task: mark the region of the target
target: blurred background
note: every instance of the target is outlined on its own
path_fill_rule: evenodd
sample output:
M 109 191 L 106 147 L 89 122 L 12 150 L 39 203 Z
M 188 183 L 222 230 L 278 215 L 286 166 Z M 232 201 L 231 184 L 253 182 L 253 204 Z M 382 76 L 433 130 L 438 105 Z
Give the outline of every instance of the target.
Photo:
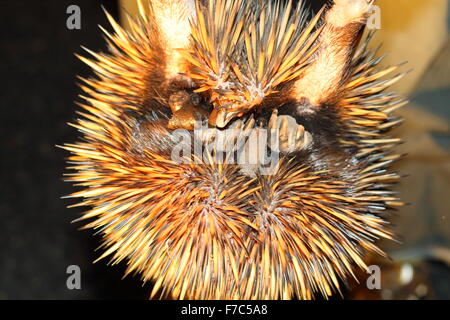
M 130 276 L 122 280 L 125 264 L 107 266 L 107 260 L 92 263 L 99 255 L 95 250 L 102 240 L 90 230 L 77 231 L 83 224 L 70 222 L 80 216 L 80 209 L 66 209 L 72 202 L 59 198 L 72 192 L 74 188 L 62 181 L 67 153 L 54 146 L 78 139 L 77 131 L 66 124 L 75 118 L 75 102 L 80 91 L 76 85 L 76 75 L 87 76 L 91 73 L 73 54 L 82 53 L 81 44 L 95 51 L 107 51 L 98 24 L 110 30 L 101 6 L 118 19 L 123 18 L 126 11 L 132 15 L 136 11 L 135 0 L 74 0 L 14 1 L 0 0 L 1 41 L 0 46 L 0 68 L 3 88 L 0 99 L 0 299 L 147 299 L 152 284 L 141 285 L 139 278 Z M 407 176 L 397 188 L 408 205 L 393 214 L 392 221 L 394 229 L 399 236 L 399 243 L 389 242 L 381 243 L 381 247 L 389 252 L 391 260 L 369 257 L 369 264 L 381 265 L 382 279 L 381 290 L 366 290 L 365 280 L 368 274 L 360 273 L 361 284 L 349 283 L 343 297 L 353 299 L 450 299 L 450 46 L 448 32 L 450 24 L 448 0 L 379 0 L 381 27 L 372 42 L 374 49 L 382 43 L 381 54 L 388 54 L 383 63 L 387 66 L 407 61 L 402 71 L 414 70 L 395 86 L 395 90 L 409 97 L 411 103 L 399 112 L 405 119 L 404 125 L 395 132 L 406 140 L 399 148 L 399 152 L 410 154 L 396 165 L 396 170 Z M 68 290 L 66 284 L 68 265 L 77 265 L 81 268 L 82 290 Z M 81 30 L 70 30 L 66 27 L 67 7 L 75 4 L 81 8 Z M 315 12 L 327 1 L 311 0 L 306 2 Z

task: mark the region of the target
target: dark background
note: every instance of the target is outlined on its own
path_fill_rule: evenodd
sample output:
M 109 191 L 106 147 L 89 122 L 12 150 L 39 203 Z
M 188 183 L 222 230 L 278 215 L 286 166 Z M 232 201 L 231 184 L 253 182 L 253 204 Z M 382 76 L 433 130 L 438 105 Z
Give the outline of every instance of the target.
M 77 139 L 77 132 L 66 124 L 75 117 L 75 101 L 80 91 L 76 85 L 76 75 L 89 75 L 89 70 L 73 54 L 82 52 L 80 45 L 96 50 L 106 50 L 98 24 L 109 28 L 101 4 L 117 18 L 118 10 L 117 2 L 112 0 L 94 1 L 90 0 L 64 1 L 59 0 L 33 1 L 2 1 L 0 3 L 1 39 L 0 60 L 2 91 L 0 98 L 1 104 L 0 153 L 0 299 L 78 299 L 101 298 L 147 298 L 149 288 L 141 288 L 141 281 L 129 277 L 121 282 L 124 266 L 106 267 L 106 261 L 92 264 L 98 255 L 94 250 L 100 243 L 100 238 L 92 236 L 93 231 L 77 231 L 83 225 L 69 223 L 80 215 L 79 209 L 66 209 L 70 202 L 59 198 L 74 191 L 70 185 L 62 181 L 67 153 L 55 146 Z M 66 267 L 72 264 L 80 265 L 82 273 L 82 290 L 68 290 L 66 286 Z M 66 8 L 74 3 L 81 8 L 81 30 L 67 30 L 66 25 Z
M 87 76 L 91 72 L 73 54 L 82 53 L 81 44 L 95 51 L 106 49 L 98 24 L 110 29 L 101 7 L 102 5 L 118 20 L 118 2 L 113 0 L 74 0 L 16 1 L 0 0 L 1 39 L 0 44 L 1 105 L 0 129 L 0 299 L 81 299 L 148 298 L 150 283 L 142 287 L 140 278 L 130 276 L 121 281 L 126 265 L 107 266 L 107 260 L 91 264 L 100 255 L 94 251 L 101 243 L 99 236 L 94 236 L 91 230 L 78 231 L 82 223 L 69 223 L 80 216 L 80 209 L 66 209 L 72 201 L 59 198 L 74 191 L 70 184 L 62 182 L 65 169 L 64 159 L 68 154 L 55 146 L 77 140 L 77 131 L 66 124 L 74 119 L 77 96 L 80 92 L 76 84 L 76 75 Z M 73 264 L 80 266 L 82 274 L 82 290 L 68 290 L 66 286 L 66 268 Z M 67 7 L 74 4 L 81 8 L 81 30 L 70 30 L 66 29 Z M 313 1 L 313 8 L 321 7 L 321 1 Z

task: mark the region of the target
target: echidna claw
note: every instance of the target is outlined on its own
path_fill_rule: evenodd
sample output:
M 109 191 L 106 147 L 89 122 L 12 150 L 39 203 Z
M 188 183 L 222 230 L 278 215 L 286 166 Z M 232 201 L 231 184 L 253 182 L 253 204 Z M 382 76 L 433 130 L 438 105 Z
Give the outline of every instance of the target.
M 285 153 L 290 153 L 294 152 L 299 151 L 309 146 L 312 141 L 312 137 L 310 133 L 306 131 L 302 125 L 297 124 L 296 120 L 292 117 L 288 115 L 284 115 L 278 116 L 278 111 L 275 109 L 272 113 L 269 121 L 268 128 L 270 130 L 276 130 L 275 134 L 278 138 L 278 147 L 275 141 L 271 142 L 271 149 L 279 149 L 280 152 Z
M 168 129 L 172 130 L 179 129 L 194 130 L 197 122 L 208 117 L 208 113 L 200 104 L 200 98 L 197 94 L 188 92 L 187 90 L 179 90 L 170 96 L 169 101 L 169 106 L 172 111 L 172 116 L 169 120 L 168 125 Z
M 248 131 L 253 129 L 255 125 L 255 120 L 252 115 L 247 121 L 245 124 L 244 129 L 243 129 L 246 134 Z
M 209 117 L 209 125 L 216 127 L 221 129 L 226 127 L 228 123 L 236 117 L 241 112 L 227 110 L 224 108 L 215 108 L 211 113 Z

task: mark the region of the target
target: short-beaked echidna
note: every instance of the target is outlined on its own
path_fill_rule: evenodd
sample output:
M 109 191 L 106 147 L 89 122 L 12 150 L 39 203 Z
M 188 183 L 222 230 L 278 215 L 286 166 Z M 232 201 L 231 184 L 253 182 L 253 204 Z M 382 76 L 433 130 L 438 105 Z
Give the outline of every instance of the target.
M 78 205 L 91 208 L 80 219 L 89 221 L 85 228 L 93 228 L 103 235 L 105 251 L 100 258 L 111 256 L 114 262 L 127 261 L 127 274 L 135 272 L 154 284 L 151 296 L 196 299 L 309 299 L 318 294 L 328 297 L 339 290 L 341 280 L 353 275 L 355 268 L 365 268 L 364 254 L 369 251 L 384 254 L 375 244 L 378 239 L 394 237 L 387 227 L 386 210 L 402 204 L 390 189 L 400 176 L 388 170 L 389 165 L 400 157 L 391 151 L 400 140 L 389 136 L 389 130 L 402 121 L 392 113 L 405 104 L 405 100 L 385 90 L 403 75 L 389 76 L 399 67 L 378 68 L 380 60 L 367 46 L 372 34 L 362 35 L 372 2 L 364 0 L 336 0 L 311 18 L 301 3 L 251 0 L 155 0 L 138 2 L 140 15 L 129 19 L 129 30 L 124 30 L 108 15 L 114 34 L 104 31 L 109 47 L 107 54 L 86 50 L 94 59 L 80 58 L 94 70 L 95 77 L 83 80 L 80 118 L 73 124 L 83 135 L 79 142 L 63 146 L 73 154 L 68 159 L 71 171 L 66 180 L 84 188 L 70 196 L 82 199 Z M 268 172 L 259 156 L 270 152 L 278 156 Z M 252 133 L 265 131 L 274 133 L 255 148 Z M 174 159 L 174 150 L 194 151 L 190 154 Z M 201 154 L 190 142 L 200 140 Z M 224 141 L 219 135 L 228 131 L 232 132 Z M 243 158 L 239 151 L 252 150 Z M 256 156 L 257 162 L 246 161 Z

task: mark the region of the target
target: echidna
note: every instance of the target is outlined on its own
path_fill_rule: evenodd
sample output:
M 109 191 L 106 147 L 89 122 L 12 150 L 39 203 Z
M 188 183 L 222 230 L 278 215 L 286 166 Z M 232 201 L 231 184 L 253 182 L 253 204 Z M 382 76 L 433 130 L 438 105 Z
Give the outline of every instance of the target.
M 139 16 L 131 19 L 127 32 L 107 13 L 115 34 L 105 32 L 109 46 L 109 53 L 88 52 L 95 59 L 79 58 L 94 70 L 96 78 L 84 79 L 80 117 L 74 125 L 83 135 L 81 141 L 63 146 L 72 153 L 68 161 L 73 171 L 66 180 L 84 188 L 70 196 L 83 199 L 78 205 L 91 207 L 80 219 L 90 221 L 85 227 L 95 229 L 103 235 L 105 251 L 99 259 L 110 256 L 115 263 L 127 260 L 127 274 L 135 272 L 154 284 L 151 296 L 185 299 L 309 299 L 319 295 L 327 297 L 339 290 L 342 280 L 354 274 L 355 268 L 365 268 L 364 255 L 369 251 L 384 254 L 375 244 L 378 239 L 394 237 L 387 227 L 386 212 L 401 203 L 390 189 L 400 176 L 388 170 L 389 165 L 399 158 L 391 149 L 401 140 L 388 136 L 388 132 L 402 121 L 392 113 L 407 102 L 386 89 L 403 75 L 389 77 L 399 66 L 378 69 L 380 59 L 367 46 L 372 34 L 362 36 L 372 0 L 336 0 L 311 18 L 302 3 L 294 5 L 291 1 L 229 0 L 154 0 L 148 3 L 139 1 Z M 270 132 L 262 139 L 251 139 L 255 132 Z M 265 160 L 269 153 L 272 162 L 269 171 Z

